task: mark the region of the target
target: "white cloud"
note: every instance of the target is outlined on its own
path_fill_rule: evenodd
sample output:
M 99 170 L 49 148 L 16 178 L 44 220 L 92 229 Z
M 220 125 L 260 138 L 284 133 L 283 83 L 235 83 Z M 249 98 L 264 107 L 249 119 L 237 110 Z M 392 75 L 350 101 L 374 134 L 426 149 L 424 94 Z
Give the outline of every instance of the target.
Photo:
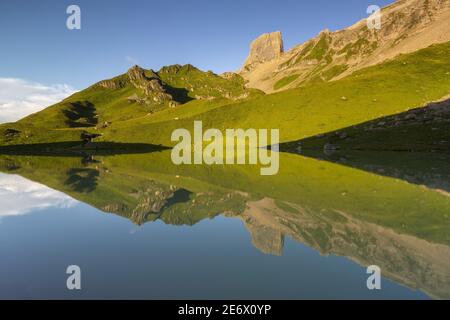
M 0 123 L 16 121 L 30 114 L 34 113 L 60 101 L 76 92 L 76 90 L 67 84 L 47 86 L 35 82 L 31 82 L 26 80 L 13 78 L 0 78 Z
M 0 218 L 8 216 L 13 216 L 26 214 L 34 211 L 41 210 L 52 207 L 59 208 L 68 208 L 72 207 L 78 203 L 76 200 L 58 191 L 49 188 L 43 185 L 26 179 L 20 176 L 0 173 Z

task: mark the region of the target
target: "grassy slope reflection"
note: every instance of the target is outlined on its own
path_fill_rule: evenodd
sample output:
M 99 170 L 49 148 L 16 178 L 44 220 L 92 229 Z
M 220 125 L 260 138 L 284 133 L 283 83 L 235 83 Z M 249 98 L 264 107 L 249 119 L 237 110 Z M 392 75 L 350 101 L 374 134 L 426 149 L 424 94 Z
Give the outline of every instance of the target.
M 272 176 L 260 176 L 258 166 L 175 166 L 170 163 L 170 155 L 163 152 L 146 156 L 109 157 L 104 161 L 117 171 L 149 178 L 157 177 L 167 183 L 185 183 L 187 189 L 192 180 L 232 190 L 238 190 L 249 194 L 256 198 L 266 197 L 299 204 L 321 211 L 343 211 L 357 218 L 389 227 L 401 233 L 407 233 L 432 241 L 446 244 L 450 244 L 450 222 L 448 213 L 450 212 L 450 198 L 437 192 L 396 179 L 392 179 L 335 164 L 288 154 L 281 154 L 279 175 Z
M 377 264 L 392 278 L 411 287 L 420 287 L 433 296 L 450 297 L 450 281 L 447 274 L 450 266 L 449 228 L 450 198 L 436 191 L 397 180 L 330 163 L 287 154 L 281 154 L 280 174 L 272 177 L 259 176 L 259 168 L 255 166 L 182 166 L 176 167 L 167 161 L 169 155 L 152 154 L 150 158 L 132 156 L 133 162 L 120 157 L 106 159 L 114 170 L 135 174 L 142 174 L 168 183 L 182 185 L 189 190 L 200 183 L 242 192 L 248 195 L 246 210 L 238 215 L 244 220 L 255 245 L 264 252 L 281 254 L 284 234 L 326 253 L 335 253 L 349 257 L 364 265 Z
M 433 189 L 440 190 L 441 193 L 450 192 L 450 153 L 413 152 L 377 151 L 335 151 L 326 153 L 316 150 L 303 150 L 303 155 L 317 159 L 321 159 L 337 163 L 375 173 L 379 175 L 401 179 L 414 184 L 423 185 Z
M 230 211 L 243 211 L 245 202 L 242 195 L 217 187 L 193 181 L 189 185 L 189 189 L 155 178 L 150 178 L 138 172 L 132 174 L 122 170 L 111 170 L 111 166 L 115 168 L 115 161 L 119 160 L 127 162 L 136 160 L 129 155 L 113 157 L 84 157 L 18 156 L 0 156 L 0 170 L 9 173 L 19 174 L 31 180 L 38 182 L 65 193 L 100 210 L 117 214 L 129 219 L 137 224 L 160 219 L 170 224 L 191 225 L 207 217 L 213 217 L 220 213 Z M 152 162 L 153 156 L 148 158 L 149 154 L 143 158 Z
M 263 177 L 259 175 L 259 168 L 255 166 L 173 166 L 168 152 L 141 155 L 121 155 L 98 158 L 99 162 L 82 163 L 75 158 L 23 157 L 1 157 L 2 170 L 19 174 L 69 194 L 102 210 L 119 214 L 131 219 L 137 223 L 159 219 L 172 224 L 192 224 L 202 219 L 224 213 L 242 218 L 251 233 L 255 246 L 266 253 L 281 254 L 284 236 L 289 236 L 311 246 L 324 253 L 334 253 L 347 256 L 363 265 L 376 264 L 383 268 L 384 274 L 411 287 L 419 287 L 435 297 L 450 297 L 450 287 L 448 272 L 450 268 L 449 228 L 450 198 L 439 192 L 392 178 L 384 177 L 339 165 L 282 153 L 279 176 Z M 67 180 L 74 172 L 79 176 L 81 171 L 76 169 L 96 170 L 98 174 L 85 174 L 86 182 L 95 179 L 95 189 L 76 188 Z

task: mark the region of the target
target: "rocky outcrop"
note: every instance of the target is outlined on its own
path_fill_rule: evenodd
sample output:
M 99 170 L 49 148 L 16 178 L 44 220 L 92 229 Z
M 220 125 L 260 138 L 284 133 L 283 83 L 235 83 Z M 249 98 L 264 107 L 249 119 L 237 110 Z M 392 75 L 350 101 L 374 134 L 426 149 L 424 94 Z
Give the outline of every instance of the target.
M 99 86 L 106 89 L 117 89 L 121 87 L 119 82 L 112 80 L 103 80 L 98 83 L 98 87 Z
M 172 95 L 166 91 L 166 86 L 158 75 L 152 70 L 146 70 L 136 65 L 128 70 L 126 74 L 115 78 L 101 81 L 96 84 L 96 86 L 109 90 L 113 90 L 122 88 L 130 84 L 136 88 L 142 93 L 140 94 L 135 93 L 128 98 L 128 101 L 132 102 L 136 102 L 140 104 L 159 104 L 170 103 L 173 99 Z
M 170 189 L 160 186 L 162 187 L 156 187 L 145 190 L 139 191 L 136 195 L 139 201 L 136 207 L 132 210 L 132 214 L 130 218 L 135 224 L 141 225 L 146 222 L 148 214 L 155 214 L 159 213 L 164 207 L 167 204 L 168 200 L 174 196 L 174 193 L 177 189 L 171 186 Z
M 147 71 L 136 65 L 128 70 L 127 75 L 130 81 L 136 88 L 140 89 L 149 100 L 159 104 L 173 100 L 172 96 L 166 92 L 163 84 L 161 80 L 156 73 L 151 70 Z
M 282 55 L 284 51 L 283 42 L 281 32 L 277 31 L 277 32 L 263 34 L 251 43 L 250 49 L 250 53 L 248 57 L 243 66 L 243 70 L 250 70 L 258 64 L 276 59 Z
M 230 80 L 236 77 L 240 77 L 239 76 L 237 73 L 233 72 L 225 72 L 220 75 L 220 76 L 225 79 Z
M 92 89 L 101 90 L 103 94 L 107 95 L 109 91 L 119 90 L 125 88 L 129 89 L 130 93 L 124 100 L 131 104 L 137 104 L 148 107 L 148 115 L 166 108 L 175 108 L 192 100 L 204 100 L 208 101 L 223 98 L 234 101 L 241 100 L 248 98 L 251 93 L 260 94 L 254 90 L 250 90 L 245 87 L 244 79 L 238 73 L 230 73 L 220 76 L 210 71 L 205 72 L 197 68 L 190 64 L 182 65 L 177 64 L 163 67 L 158 71 L 154 71 L 150 69 L 144 69 L 137 65 L 133 66 L 125 73 L 114 78 L 101 81 L 95 84 Z

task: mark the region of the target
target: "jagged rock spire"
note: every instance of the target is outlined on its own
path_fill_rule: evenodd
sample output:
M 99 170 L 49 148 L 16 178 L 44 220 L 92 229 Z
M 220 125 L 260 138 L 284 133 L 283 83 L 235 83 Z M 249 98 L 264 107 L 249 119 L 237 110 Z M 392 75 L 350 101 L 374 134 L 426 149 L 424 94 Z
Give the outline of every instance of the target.
M 255 65 L 259 63 L 269 61 L 278 58 L 283 54 L 284 50 L 282 36 L 280 30 L 272 33 L 266 33 L 260 36 L 255 40 L 251 44 L 250 49 L 250 53 L 247 59 L 244 64 L 244 68 L 250 68 Z

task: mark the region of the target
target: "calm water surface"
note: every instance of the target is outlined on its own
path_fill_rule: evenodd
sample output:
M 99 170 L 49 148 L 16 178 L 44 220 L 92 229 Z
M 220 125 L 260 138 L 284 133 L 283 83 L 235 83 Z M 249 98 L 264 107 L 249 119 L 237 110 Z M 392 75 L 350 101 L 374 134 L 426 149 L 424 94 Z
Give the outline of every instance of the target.
M 74 157 L 0 156 L 0 258 L 0 298 L 126 298 L 179 298 L 286 299 L 337 298 L 375 299 L 388 298 L 415 299 L 448 298 L 450 294 L 450 263 L 448 174 L 443 157 L 429 160 L 437 169 L 432 173 L 402 160 L 394 169 L 376 161 L 359 164 L 356 156 L 321 160 L 282 153 L 279 176 L 261 178 L 258 167 L 173 167 L 167 159 L 167 152 L 152 154 L 81 158 Z M 66 267 L 77 264 L 82 270 L 82 291 L 69 291 L 66 287 Z M 366 285 L 367 265 L 379 265 L 382 271 L 382 290 L 369 291 Z

